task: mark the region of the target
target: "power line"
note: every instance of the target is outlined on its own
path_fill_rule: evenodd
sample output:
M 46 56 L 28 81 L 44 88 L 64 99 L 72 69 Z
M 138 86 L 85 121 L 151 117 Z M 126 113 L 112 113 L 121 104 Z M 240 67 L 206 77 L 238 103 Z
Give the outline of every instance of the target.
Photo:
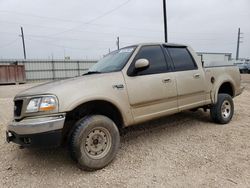
M 17 42 L 18 39 L 19 41 L 19 38 L 16 38 L 16 39 L 9 42 L 1 46 L 0 47 L 0 48 L 4 48 L 9 46 Z
M 12 11 L 4 10 L 0 10 L 0 12 L 5 13 L 13 14 L 22 15 L 28 17 L 33 17 L 43 19 L 54 20 L 62 22 L 66 22 L 77 23 L 83 23 L 83 21 L 64 19 L 53 17 L 42 16 L 34 14 L 20 12 Z
M 104 40 L 102 39 L 101 41 L 97 39 L 95 40 L 91 39 L 77 38 L 59 37 L 47 36 L 42 35 L 38 35 L 26 34 L 26 38 L 40 38 L 54 40 L 61 40 L 78 41 L 82 41 L 87 42 L 85 41 L 94 42 L 104 42 L 111 43 L 113 42 L 112 38 L 111 40 Z M 221 37 L 205 38 L 206 37 L 202 38 L 192 37 L 179 36 L 177 37 L 173 37 L 173 40 L 176 41 L 180 40 L 180 39 L 184 40 L 201 41 L 208 41 L 211 43 L 213 42 L 220 43 L 222 42 L 218 42 Z M 151 36 L 147 36 L 131 35 L 125 35 L 121 34 L 122 38 L 132 38 L 151 39 L 155 40 L 158 39 L 159 36 L 154 36 L 156 37 Z M 0 31 L 0 33 L 8 34 L 13 35 L 19 35 L 16 33 L 4 32 Z M 106 34 L 114 35 L 114 33 L 105 33 L 97 32 L 93 32 L 91 33 Z M 197 32 L 196 34 L 198 34 Z
M 128 37 L 137 38 L 150 38 L 154 39 L 158 37 L 156 36 L 157 37 L 149 36 L 137 35 L 131 34 L 133 35 L 127 34 L 120 34 L 125 38 L 130 38 Z M 82 33 L 83 32 L 91 33 L 102 35 L 112 35 L 112 36 L 116 33 L 110 32 L 104 32 L 88 31 L 83 31 L 77 30 Z M 26 33 L 26 36 L 38 37 L 47 38 L 52 38 L 57 39 L 61 38 L 62 39 L 66 39 L 67 41 L 67 38 L 63 37 L 56 37 L 44 35 L 33 35 L 29 34 L 27 35 Z M 10 32 L 6 32 L 0 31 L 0 33 L 6 34 L 9 35 L 18 35 L 18 33 Z M 82 40 L 80 39 L 72 39 L 75 40 Z M 20 24 L 18 25 L 22 25 L 24 24 Z M 70 38 L 69 40 L 71 40 Z
M 6 32 L 0 31 L 0 33 L 8 35 L 16 35 L 16 36 L 20 34 L 18 33 L 10 32 Z
M 64 45 L 57 44 L 49 42 L 45 42 L 44 40 L 35 39 L 31 39 L 26 37 L 27 40 L 31 41 L 35 41 L 48 45 L 57 47 L 62 48 L 76 50 L 85 51 L 89 51 L 93 50 L 89 48 L 90 47 L 82 48 L 77 48 Z M 94 48 L 100 50 L 102 50 L 107 48 Z
M 30 34 L 25 36 L 40 38 L 55 39 L 71 40 L 86 41 L 94 41 L 109 42 L 113 42 L 113 40 L 105 40 L 101 39 L 101 40 L 98 39 L 94 40 L 79 38 L 75 38 L 59 37 L 48 36 L 42 35 L 32 35 Z M 154 40 L 160 37 L 158 36 L 154 36 L 156 37 L 151 36 L 147 36 L 131 35 L 125 35 L 121 34 L 122 37 L 125 38 L 136 38 L 147 39 L 151 38 L 149 39 L 154 39 Z M 105 34 L 109 34 L 113 36 L 115 34 L 113 33 L 103 33 Z M 97 34 L 104 34 L 102 33 L 98 33 L 97 31 Z
M 96 21 L 97 20 L 102 18 L 110 14 L 124 6 L 132 0 L 128 0 L 123 3 L 108 11 L 92 19 L 87 22 L 84 22 L 86 23 L 80 25 L 64 31 L 52 34 L 53 35 L 57 35 L 68 32 L 75 30 L 75 29 L 80 27 L 84 25 L 87 25 L 91 23 Z
M 178 34 L 178 37 L 176 37 L 176 39 L 180 39 L 205 40 L 215 40 L 217 41 L 223 37 L 221 36 L 216 36 L 220 34 L 218 33 L 195 33 L 177 32 L 173 32 L 175 33 L 169 32 L 171 34 Z M 77 38 L 56 37 L 51 36 L 39 35 L 26 34 L 26 36 L 40 38 L 57 39 L 70 40 L 95 41 L 100 41 L 98 40 L 93 40 Z M 159 35 L 155 36 L 136 35 L 132 34 L 133 35 L 127 34 L 119 34 L 124 38 L 131 38 L 152 39 L 156 39 L 160 36 Z M 89 31 L 85 31 L 85 32 L 98 34 L 103 35 L 114 35 L 114 33 L 104 32 Z M 199 38 L 197 38 L 197 35 L 204 35 L 202 34 L 206 34 L 217 35 L 210 38 L 205 37 Z M 0 31 L 0 33 L 11 35 L 18 35 L 17 33 L 11 32 L 6 32 Z M 190 37 L 180 36 L 179 34 L 187 34 L 196 35 L 194 38 Z M 224 38 L 228 38 L 231 33 L 225 33 L 224 36 Z M 111 42 L 114 40 L 110 40 L 107 42 Z M 174 36 L 173 39 L 175 38 Z M 228 34 L 228 36 L 226 35 Z
M 178 38 L 180 38 L 180 34 L 189 35 L 195 35 L 194 41 L 197 37 L 197 35 L 215 35 L 219 38 L 232 36 L 236 34 L 234 33 L 210 33 L 196 32 L 190 33 L 192 32 L 180 32 L 176 31 L 178 32 L 167 32 L 170 33 L 172 35 L 178 35 Z M 154 39 L 157 37 L 150 36 L 130 34 L 122 34 L 121 32 L 119 33 L 123 38 L 127 37 L 144 38 L 150 38 Z M 76 30 L 74 31 L 83 33 L 81 32 L 93 33 L 103 35 L 112 35 L 112 36 L 116 33 L 112 32 L 100 32 L 85 30 Z M 57 27 L 45 26 L 29 24 L 13 22 L 7 22 L 10 23 L 20 25 L 25 25 L 35 27 L 50 28 L 55 29 L 59 29 L 63 27 Z M 0 31 L 0 33 L 2 33 L 12 35 L 17 35 L 17 33 L 11 32 L 6 32 Z M 205 38 L 207 39 L 197 39 L 198 40 L 214 40 L 213 38 L 211 39 Z M 163 32 L 159 30 L 157 31 L 155 29 L 155 32 L 158 32 L 162 33 Z M 138 29 L 134 28 L 133 30 L 136 30 L 138 31 L 142 28 Z M 149 30 L 145 28 L 146 29 L 141 29 L 144 31 L 147 30 L 147 33 Z M 1 22 L 5 23 L 5 21 L 1 21 L 0 19 L 0 23 Z M 43 36 L 46 37 L 51 37 L 49 36 Z M 126 27 L 120 27 L 122 28 L 126 28 Z M 133 29 L 131 28 L 127 28 L 128 29 Z M 217 35 L 222 35 L 220 36 Z M 64 27 L 63 29 L 65 29 Z M 247 33 L 246 31 L 245 33 Z
M 137 30 L 145 31 L 145 29 L 148 31 L 146 32 L 157 32 L 159 33 L 163 31 L 161 30 L 153 30 L 149 28 L 146 28 L 138 27 L 140 28 L 132 27 L 128 27 L 113 25 L 108 24 L 104 24 L 88 23 L 88 24 L 85 22 L 79 22 L 84 25 L 84 24 L 100 27 L 114 27 L 124 29 L 130 30 L 134 30 L 139 31 Z M 13 22 L 2 20 L 0 20 L 0 22 L 5 23 L 12 24 L 23 25 L 35 27 L 51 28 L 56 29 L 66 29 L 68 28 L 60 27 L 55 27 L 49 26 L 37 25 L 25 23 Z M 73 31 L 78 31 L 82 32 L 84 30 L 78 30 L 80 29 L 76 30 L 76 29 Z
M 34 38 L 42 38 L 56 40 L 61 40 L 61 39 L 65 41 L 65 40 L 78 41 L 85 41 L 83 42 L 90 41 L 88 42 L 99 41 L 101 40 L 94 40 L 87 39 L 75 38 L 59 37 L 54 37 L 39 35 L 26 35 L 27 37 Z M 100 41 L 102 42 L 113 42 L 113 40 L 102 40 Z
M 72 38 L 56 37 L 39 36 L 37 36 L 39 35 L 26 35 L 26 39 L 35 40 L 38 38 L 42 39 L 63 40 L 63 41 L 68 40 L 81 41 L 86 42 L 90 42 L 96 46 L 96 43 L 100 42 L 102 43 L 106 42 L 104 43 L 110 43 L 110 44 L 114 42 L 113 40 L 94 40 L 86 39 Z M 106 45 L 98 44 L 99 47 L 101 45 L 107 47 L 105 46 L 109 46 L 110 45 Z M 130 45 L 130 43 L 124 42 L 124 44 Z M 96 47 L 92 47 L 95 48 L 96 50 Z M 52 44 L 51 42 L 50 44 Z
M 141 28 L 131 27 L 117 26 L 106 24 L 90 24 L 92 23 L 88 24 L 91 25 L 99 27 L 113 27 L 129 30 L 142 31 L 153 32 L 162 33 L 162 30 L 155 30 L 139 27 Z M 171 34 L 171 35 L 175 34 L 179 34 L 196 35 L 223 35 L 221 36 L 230 35 L 235 35 L 235 33 L 227 33 L 209 32 L 182 32 L 176 31 L 174 32 L 167 32 Z M 31 27 L 49 28 L 54 29 L 66 29 L 68 28 L 62 27 L 46 26 L 42 25 L 38 25 L 25 23 L 5 21 L 6 20 L 0 20 L 1 23 L 13 24 L 20 25 L 25 25 Z M 113 34 L 115 33 L 103 32 L 90 31 L 77 29 L 73 31 L 80 32 L 86 32 L 104 34 Z M 250 32 L 246 32 L 244 33 L 248 33 Z M 2 34 L 3 32 L 2 32 L 0 31 Z M 4 33 L 8 33 L 6 32 L 4 32 Z M 135 36 L 137 35 L 132 35 Z M 83 23 L 82 21 L 81 23 Z

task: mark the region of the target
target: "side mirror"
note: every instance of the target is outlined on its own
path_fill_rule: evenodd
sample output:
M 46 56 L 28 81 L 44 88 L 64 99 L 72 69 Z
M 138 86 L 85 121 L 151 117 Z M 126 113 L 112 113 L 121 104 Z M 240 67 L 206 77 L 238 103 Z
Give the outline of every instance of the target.
M 135 63 L 135 69 L 137 70 L 141 70 L 145 69 L 149 67 L 149 61 L 146 59 L 138 59 Z

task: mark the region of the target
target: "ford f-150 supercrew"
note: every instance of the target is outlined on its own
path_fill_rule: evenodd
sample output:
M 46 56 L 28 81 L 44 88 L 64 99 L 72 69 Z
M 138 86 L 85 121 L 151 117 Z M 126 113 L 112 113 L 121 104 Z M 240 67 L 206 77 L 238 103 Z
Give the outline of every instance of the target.
M 12 141 L 24 147 L 59 146 L 64 145 L 68 146 L 71 156 L 83 170 L 96 170 L 104 167 L 113 160 L 119 148 L 120 138 L 119 131 L 123 128 L 153 119 L 187 110 L 202 108 L 210 110 L 211 118 L 215 123 L 224 124 L 229 123 L 234 113 L 233 98 L 240 94 L 244 88 L 241 87 L 239 69 L 234 66 L 220 66 L 204 67 L 194 51 L 186 45 L 150 43 L 131 46 L 112 52 L 99 61 L 82 76 L 43 84 L 26 90 L 18 94 L 14 99 L 14 120 L 8 125 L 6 133 L 7 141 Z

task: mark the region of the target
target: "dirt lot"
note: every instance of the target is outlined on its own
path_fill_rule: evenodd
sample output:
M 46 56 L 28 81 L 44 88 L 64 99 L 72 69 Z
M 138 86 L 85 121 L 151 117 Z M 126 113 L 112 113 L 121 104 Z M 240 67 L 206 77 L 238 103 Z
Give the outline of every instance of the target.
M 211 122 L 208 114 L 200 111 L 194 113 L 190 112 L 186 112 L 175 115 L 150 122 L 141 126 L 127 129 L 122 137 L 120 150 L 115 160 L 110 165 L 103 169 L 95 172 L 85 172 L 78 169 L 68 156 L 64 149 L 45 150 L 37 149 L 20 149 L 17 145 L 11 144 L 7 144 L 5 140 L 5 131 L 7 122 L 11 120 L 12 116 L 13 106 L 12 100 L 16 93 L 35 84 L 29 84 L 13 86 L 0 86 L 0 187 L 44 187 L 48 186 L 55 187 L 59 186 L 62 187 L 250 187 L 250 75 L 243 75 L 243 84 L 246 88 L 243 94 L 235 99 L 235 114 L 231 123 L 227 125 L 218 125 Z

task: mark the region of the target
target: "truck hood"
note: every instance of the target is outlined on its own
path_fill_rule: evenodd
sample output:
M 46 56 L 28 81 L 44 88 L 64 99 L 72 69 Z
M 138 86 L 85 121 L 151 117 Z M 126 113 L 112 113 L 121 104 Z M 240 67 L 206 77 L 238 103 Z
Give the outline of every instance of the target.
M 20 93 L 15 97 L 20 98 L 33 97 L 41 95 L 55 95 L 58 100 L 58 112 L 63 113 L 71 111 L 80 105 L 94 100 L 105 101 L 111 103 L 121 110 L 121 113 L 125 113 L 120 109 L 129 109 L 127 92 L 124 77 L 122 71 L 118 72 L 107 73 L 87 75 L 79 77 L 42 84 L 31 88 Z M 35 113 L 30 116 L 35 116 L 40 113 Z
M 73 95 L 75 91 L 76 92 L 83 92 L 86 90 L 90 90 L 92 89 L 97 90 L 94 88 L 98 87 L 102 87 L 101 83 L 105 81 L 105 79 L 107 83 L 109 79 L 115 77 L 117 74 L 122 75 L 121 71 L 116 73 L 111 73 L 95 74 L 82 76 L 63 80 L 49 82 L 33 87 L 32 87 L 17 94 L 16 97 L 23 97 L 41 95 L 48 94 L 52 94 L 58 96 L 56 97 L 67 95 Z

